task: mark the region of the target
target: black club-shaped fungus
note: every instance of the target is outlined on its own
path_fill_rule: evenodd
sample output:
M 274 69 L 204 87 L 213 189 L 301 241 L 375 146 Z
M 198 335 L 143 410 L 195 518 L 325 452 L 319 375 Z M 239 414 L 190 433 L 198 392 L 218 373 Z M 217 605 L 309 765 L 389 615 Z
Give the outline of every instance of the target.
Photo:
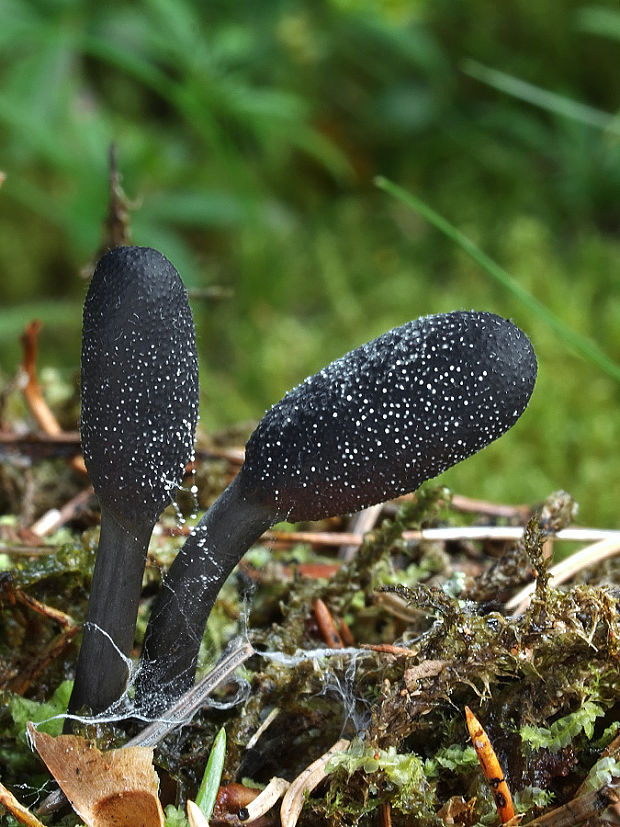
M 292 390 L 267 413 L 247 443 L 245 462 L 236 479 L 206 513 L 177 556 L 167 576 L 149 622 L 138 688 L 138 702 L 154 713 L 193 682 L 198 651 L 208 614 L 224 581 L 241 556 L 268 526 L 281 519 L 310 520 L 346 513 L 414 490 L 423 482 L 479 450 L 508 430 L 525 410 L 536 380 L 537 364 L 530 341 L 514 324 L 490 313 L 458 312 L 426 317 L 399 327 L 343 356 Z
M 84 308 L 81 371 L 81 433 L 84 456 L 91 481 L 100 500 L 123 522 L 154 522 L 172 498 L 193 451 L 198 408 L 198 372 L 193 321 L 185 289 L 176 270 L 164 256 L 150 248 L 118 247 L 106 254 L 98 264 L 90 285 Z
M 100 713 L 121 696 L 129 673 L 126 660 L 132 651 L 144 567 L 149 540 L 158 515 L 172 500 L 193 451 L 198 408 L 198 370 L 193 323 L 186 293 L 177 271 L 165 257 L 153 249 L 136 247 L 117 247 L 106 254 L 97 265 L 84 305 L 81 382 L 81 437 L 86 466 L 101 505 L 101 533 L 83 637 L 69 709 L 71 713 L 85 706 Z
M 415 490 L 420 484 L 483 448 L 515 424 L 530 399 L 536 377 L 536 360 L 529 340 L 514 324 L 490 313 L 458 312 L 422 318 L 394 329 L 340 358 L 292 390 L 266 414 L 247 444 L 243 473 L 245 485 L 254 492 L 266 492 L 266 501 L 277 509 L 278 519 L 308 520 L 351 511 Z

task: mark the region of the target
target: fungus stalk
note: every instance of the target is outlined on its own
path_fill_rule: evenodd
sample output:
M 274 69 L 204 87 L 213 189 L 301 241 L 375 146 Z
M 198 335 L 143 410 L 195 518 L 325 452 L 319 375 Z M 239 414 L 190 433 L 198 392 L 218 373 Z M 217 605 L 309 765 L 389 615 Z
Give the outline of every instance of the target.
M 90 590 L 88 611 L 76 669 L 76 677 L 69 707 L 70 712 L 85 707 L 98 712 L 105 710 L 121 696 L 129 675 L 128 660 L 133 646 L 143 575 L 148 547 L 154 525 L 138 525 L 131 531 L 120 524 L 111 512 L 101 506 L 101 527 L 96 564 Z
M 245 553 L 274 522 L 272 511 L 246 497 L 238 475 L 206 513 L 180 550 L 164 581 L 149 622 L 151 633 L 145 643 L 141 668 L 136 681 L 136 700 L 150 716 L 161 712 L 193 684 L 200 645 L 208 617 L 222 585 Z

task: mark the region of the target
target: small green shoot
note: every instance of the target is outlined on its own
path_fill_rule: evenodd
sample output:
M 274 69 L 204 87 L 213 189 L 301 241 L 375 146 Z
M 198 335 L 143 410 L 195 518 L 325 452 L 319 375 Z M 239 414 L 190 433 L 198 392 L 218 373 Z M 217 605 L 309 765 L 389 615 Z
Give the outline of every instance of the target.
M 226 732 L 223 726 L 219 731 L 214 740 L 213 744 L 201 783 L 196 798 L 196 803 L 207 820 L 211 817 L 215 803 L 217 794 L 220 784 L 226 751 Z

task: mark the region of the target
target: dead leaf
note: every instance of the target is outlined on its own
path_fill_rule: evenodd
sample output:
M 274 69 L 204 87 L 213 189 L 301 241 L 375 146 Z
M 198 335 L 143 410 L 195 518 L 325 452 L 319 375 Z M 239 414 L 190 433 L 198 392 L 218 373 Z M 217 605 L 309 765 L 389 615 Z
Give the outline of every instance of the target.
M 147 747 L 130 747 L 102 752 L 81 736 L 62 735 L 55 738 L 37 730 L 28 722 L 28 732 L 40 756 L 71 803 L 76 812 L 88 827 L 164 827 L 164 816 L 158 797 L 159 780 L 152 764 L 153 750 Z
M 452 825 L 462 825 L 462 827 L 471 827 L 475 820 L 475 807 L 476 799 L 474 798 L 467 801 L 461 796 L 452 796 L 442 807 L 436 814 L 444 823 L 448 827 Z

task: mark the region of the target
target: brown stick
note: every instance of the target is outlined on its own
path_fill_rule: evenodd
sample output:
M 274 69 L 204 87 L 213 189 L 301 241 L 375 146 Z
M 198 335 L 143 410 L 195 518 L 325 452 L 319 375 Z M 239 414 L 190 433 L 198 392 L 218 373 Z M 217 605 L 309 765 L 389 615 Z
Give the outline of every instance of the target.
M 39 537 L 45 536 L 55 531 L 71 519 L 88 501 L 95 494 L 91 485 L 87 488 L 80 492 L 72 498 L 60 509 L 51 509 L 39 518 L 30 528 L 33 533 Z
M 62 432 L 56 419 L 49 408 L 43 397 L 36 371 L 36 363 L 38 347 L 38 339 L 42 326 L 41 321 L 36 319 L 28 323 L 21 338 L 24 354 L 22 369 L 26 378 L 26 382 L 22 390 L 30 410 L 41 429 L 47 434 L 55 436 Z
M 386 802 L 381 805 L 379 812 L 381 814 L 379 815 L 381 827 L 392 827 L 391 808 L 390 802 Z
M 75 446 L 79 448 L 80 444 L 80 436 L 78 431 L 64 431 L 53 434 L 48 434 L 44 432 L 30 433 L 25 435 L 7 431 L 0 431 L 0 444 L 12 445 L 21 450 L 27 451 L 28 449 L 38 445 L 43 445 L 52 447 Z
M 342 639 L 337 629 L 331 613 L 322 599 L 318 598 L 314 601 L 313 608 L 314 612 L 321 635 L 327 646 L 334 649 L 342 649 L 344 646 Z
M 27 827 L 45 827 L 45 825 L 16 799 L 14 795 L 4 785 L 0 783 L 0 805 L 8 810 L 19 822 Z
M 7 689 L 22 696 L 32 685 L 51 661 L 60 656 L 66 649 L 78 632 L 78 626 L 66 627 L 50 641 L 39 655 L 36 660 L 29 662 L 25 668 L 8 682 Z
M 24 354 L 22 365 L 22 370 L 26 378 L 26 382 L 22 389 L 25 398 L 30 410 L 38 424 L 46 434 L 56 437 L 61 434 L 62 430 L 51 410 L 44 399 L 37 376 L 36 363 L 38 348 L 38 339 L 42 326 L 41 320 L 33 320 L 27 325 L 21 338 Z M 82 456 L 76 456 L 70 460 L 70 465 L 79 472 L 86 474 L 86 470 Z

